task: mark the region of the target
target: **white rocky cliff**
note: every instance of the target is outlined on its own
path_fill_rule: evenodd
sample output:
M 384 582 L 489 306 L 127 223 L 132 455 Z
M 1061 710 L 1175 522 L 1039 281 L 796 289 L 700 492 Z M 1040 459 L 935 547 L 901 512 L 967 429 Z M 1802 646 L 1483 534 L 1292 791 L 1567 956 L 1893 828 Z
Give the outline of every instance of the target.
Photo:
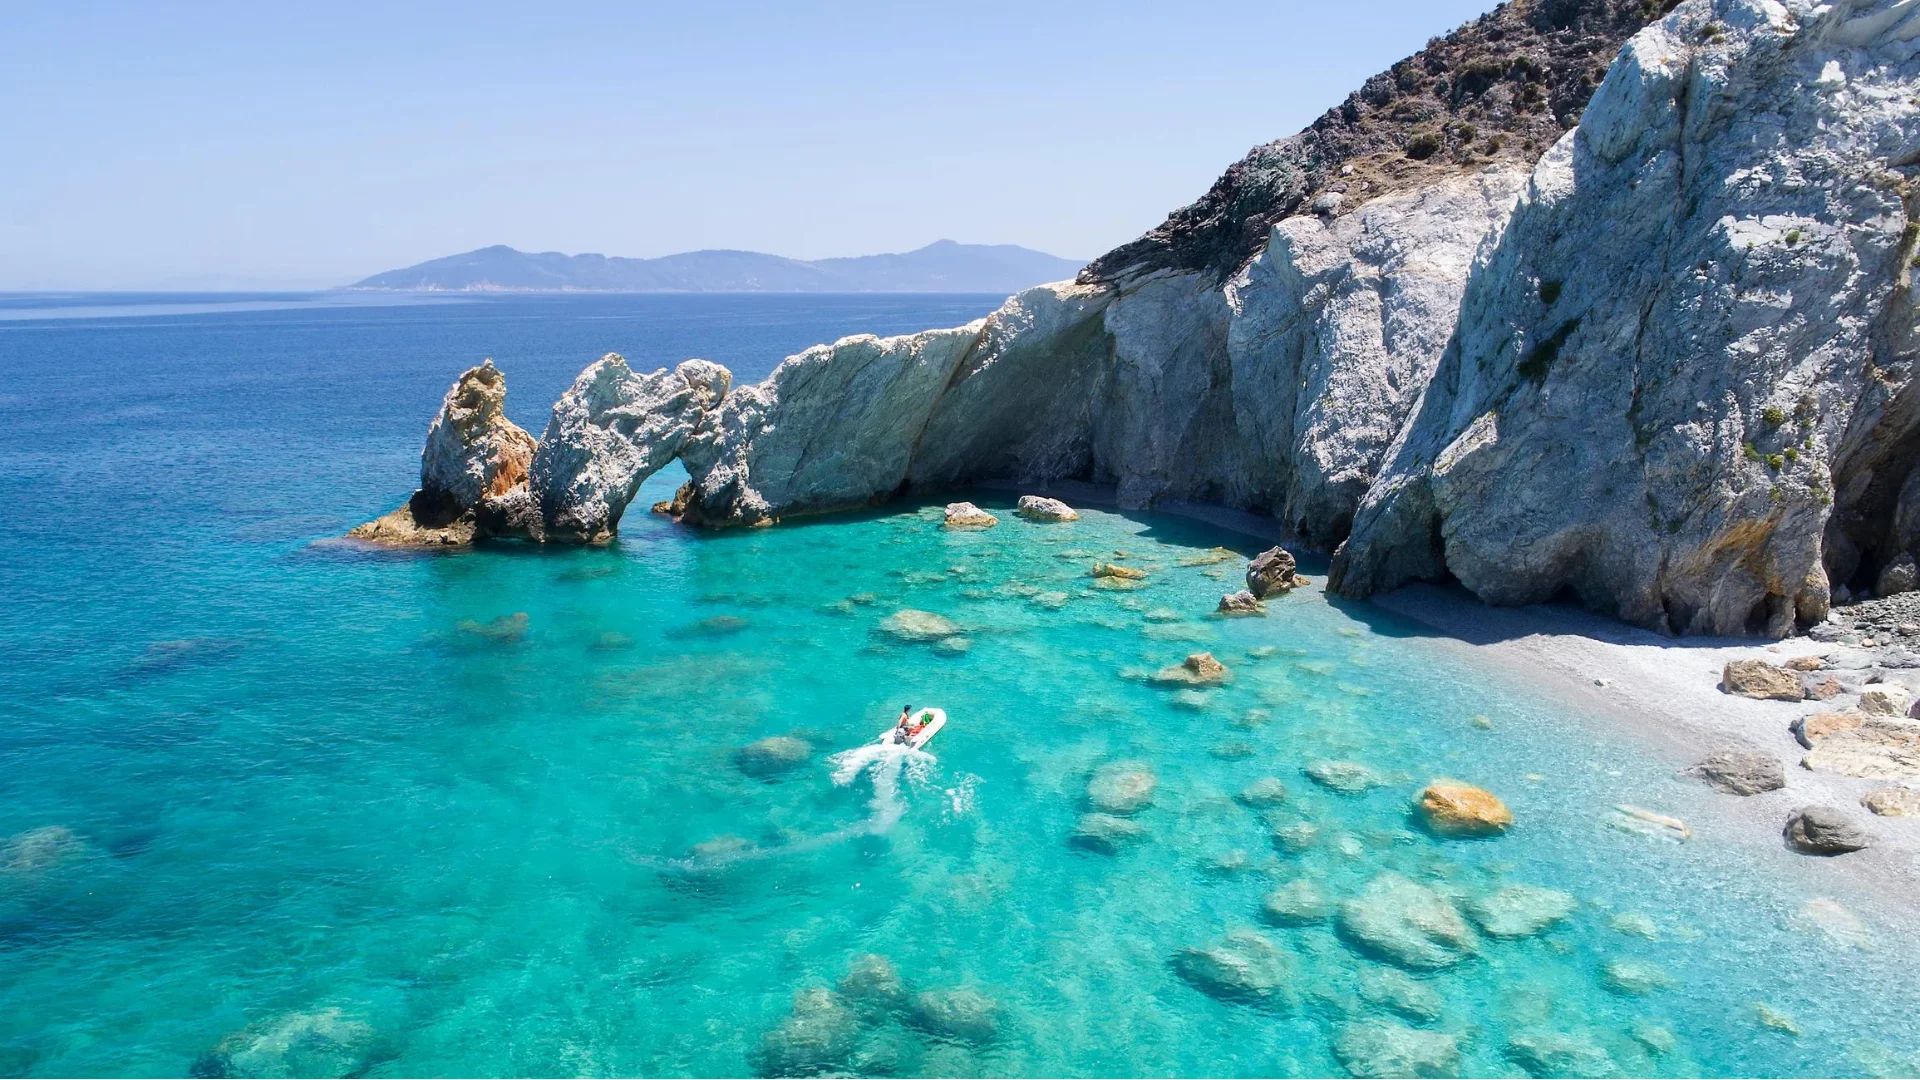
M 531 487 L 480 497 L 478 533 L 592 541 L 611 535 L 639 480 L 678 453 L 692 477 L 674 504 L 683 520 L 712 526 L 761 524 L 993 479 L 1111 483 L 1125 506 L 1203 499 L 1271 513 L 1304 539 L 1338 549 L 1331 584 L 1358 596 L 1420 578 L 1455 578 L 1493 603 L 1571 596 L 1635 622 L 1679 632 L 1784 633 L 1824 615 L 1834 591 L 1907 580 L 1920 533 L 1920 405 L 1912 383 L 1910 175 L 1920 162 L 1920 4 L 1915 1 L 1547 0 L 1503 5 L 1382 74 L 1299 135 L 1257 149 L 1163 226 L 1092 263 L 1079 280 L 1025 291 L 979 324 L 895 338 L 854 337 L 792 357 L 762 384 L 726 391 L 724 371 L 657 373 L 597 421 L 553 422 L 534 459 Z
M 1919 8 L 1909 0 L 1858 0 L 1826 6 L 1758 0 L 1691 0 L 1629 42 L 1578 125 L 1542 159 L 1506 232 L 1472 276 L 1454 339 L 1334 563 L 1334 586 L 1354 595 L 1450 574 L 1493 603 L 1526 603 L 1570 590 L 1591 606 L 1674 632 L 1784 634 L 1827 613 L 1830 581 L 1876 570 L 1886 554 L 1890 515 L 1913 455 L 1910 175 L 1920 156 Z

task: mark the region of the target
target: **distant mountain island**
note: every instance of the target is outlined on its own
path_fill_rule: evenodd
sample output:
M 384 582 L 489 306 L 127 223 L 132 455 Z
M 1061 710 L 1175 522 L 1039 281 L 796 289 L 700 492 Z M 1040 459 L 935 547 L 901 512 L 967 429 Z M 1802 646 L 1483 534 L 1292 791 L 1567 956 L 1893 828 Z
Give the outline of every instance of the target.
M 805 261 L 749 251 L 703 250 L 649 259 L 610 257 L 598 254 L 528 253 L 498 245 L 377 274 L 347 288 L 362 290 L 432 291 L 749 292 L 972 292 L 1011 293 L 1039 284 L 1074 278 L 1082 263 L 1013 245 L 973 245 L 941 240 L 911 252 Z

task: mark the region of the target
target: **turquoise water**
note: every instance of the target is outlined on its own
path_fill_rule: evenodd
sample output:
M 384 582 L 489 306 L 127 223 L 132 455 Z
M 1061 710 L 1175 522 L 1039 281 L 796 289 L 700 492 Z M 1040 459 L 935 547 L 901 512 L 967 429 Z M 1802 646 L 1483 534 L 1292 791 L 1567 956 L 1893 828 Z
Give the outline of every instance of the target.
M 1684 845 L 1606 827 L 1601 819 L 1622 801 L 1705 821 L 1713 796 L 1603 728 L 1365 606 L 1338 606 L 1310 587 L 1255 620 L 1207 616 L 1241 564 L 1201 562 L 1216 544 L 1250 554 L 1247 540 L 1175 517 L 1093 511 L 1068 526 L 1020 522 L 1003 493 L 973 493 L 1004 522 L 988 532 L 948 533 L 931 505 L 720 535 L 698 535 L 637 512 L 610 549 L 546 551 L 506 545 L 453 556 L 370 553 L 325 540 L 403 498 L 427 418 L 456 368 L 490 352 L 510 375 L 510 411 L 529 427 L 574 369 L 609 347 L 649 364 L 705 354 L 751 376 L 813 339 L 965 321 L 994 298 L 661 298 L 657 296 L 24 322 L 0 331 L 1 408 L 21 450 L 5 485 L 0 760 L 0 1070 L 26 1074 L 743 1074 L 794 1064 L 872 1074 L 1335 1074 L 1341 1025 L 1374 1017 L 1459 1036 L 1463 1074 L 1522 1075 L 1512 1044 L 1570 1036 L 1587 1065 L 1657 1075 L 1911 1073 L 1915 950 L 1810 860 L 1722 843 L 1706 829 Z M 1579 907 L 1538 937 L 1478 938 L 1472 958 L 1412 978 L 1440 1001 L 1425 1026 L 1364 997 L 1389 968 L 1326 922 L 1280 927 L 1263 918 L 1262 897 L 1303 877 L 1339 901 L 1392 871 L 1468 905 L 1510 884 L 1565 890 Z M 1176 955 L 1243 929 L 1264 935 L 1290 957 L 1286 991 L 1258 1005 L 1211 996 L 1182 977 Z M 1135 842 L 1109 855 L 1072 843 L 1093 771 L 1137 762 L 1159 782 Z M 1409 798 L 1433 776 L 1460 776 L 1502 795 L 1519 824 L 1493 841 L 1439 839 L 1409 817 Z M 909 702 L 951 713 L 930 754 L 835 782 L 835 755 L 872 739 Z M 1232 669 L 1226 686 L 1181 693 L 1144 677 L 1203 649 Z M 905 1000 L 820 994 L 877 953 L 899 974 Z M 804 740 L 805 759 L 769 776 L 743 770 L 739 748 L 770 735 Z M 1323 789 L 1302 770 L 1324 760 L 1364 763 L 1383 783 L 1359 796 Z M 905 608 L 953 621 L 944 643 L 900 641 L 881 624 Z M 1818 932 L 1798 912 L 1821 895 L 1861 912 L 1864 934 Z M 1143 588 L 1097 588 L 1091 564 L 1114 559 L 1149 570 Z M 1284 802 L 1251 810 L 1233 796 L 1263 776 L 1283 782 Z M 1652 966 L 1639 995 L 1604 974 L 1620 960 Z M 967 1018 L 912 1004 L 960 990 Z M 639 503 L 668 495 L 677 478 L 660 476 Z

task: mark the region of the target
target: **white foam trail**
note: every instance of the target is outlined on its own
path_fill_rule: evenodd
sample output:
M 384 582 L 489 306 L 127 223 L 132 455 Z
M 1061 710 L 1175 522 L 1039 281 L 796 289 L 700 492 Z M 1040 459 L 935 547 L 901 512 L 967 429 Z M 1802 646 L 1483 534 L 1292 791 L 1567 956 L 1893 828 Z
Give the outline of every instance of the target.
M 708 872 L 741 862 L 812 851 L 861 836 L 880 835 L 890 830 L 904 816 L 907 806 L 901 795 L 901 778 L 917 783 L 927 782 L 938 759 L 929 753 L 898 744 L 877 741 L 834 754 L 827 759 L 834 768 L 831 779 L 838 788 L 850 785 L 863 773 L 870 773 L 874 793 L 868 804 L 871 812 L 867 820 L 818 836 L 771 847 L 756 847 L 714 855 L 680 859 L 638 858 L 642 862 L 679 871 Z
M 831 777 L 836 786 L 848 786 L 863 772 L 870 772 L 874 794 L 869 804 L 872 815 L 859 829 L 866 834 L 878 835 L 891 829 L 904 815 L 906 807 L 900 796 L 900 781 L 903 774 L 912 780 L 925 781 L 936 758 L 926 752 L 890 742 L 872 742 L 834 755 L 827 760 L 836 767 Z

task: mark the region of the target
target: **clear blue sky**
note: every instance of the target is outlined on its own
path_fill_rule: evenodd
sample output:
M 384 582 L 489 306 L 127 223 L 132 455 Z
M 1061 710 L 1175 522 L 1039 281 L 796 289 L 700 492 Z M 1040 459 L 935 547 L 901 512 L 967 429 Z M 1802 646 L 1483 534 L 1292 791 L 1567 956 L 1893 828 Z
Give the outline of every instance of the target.
M 706 247 L 747 248 L 804 258 L 906 250 L 940 238 L 1024 245 L 1083 259 L 1134 237 L 1195 196 L 1249 147 L 1296 131 L 1375 72 L 1492 5 L 1490 0 L 1374 0 L 1240 5 L 844 4 L 809 12 L 790 6 L 590 4 L 100 4 L 21 1 L 0 14 L 0 289 L 304 287 L 344 283 L 381 270 L 499 242 L 526 249 L 650 256 Z

